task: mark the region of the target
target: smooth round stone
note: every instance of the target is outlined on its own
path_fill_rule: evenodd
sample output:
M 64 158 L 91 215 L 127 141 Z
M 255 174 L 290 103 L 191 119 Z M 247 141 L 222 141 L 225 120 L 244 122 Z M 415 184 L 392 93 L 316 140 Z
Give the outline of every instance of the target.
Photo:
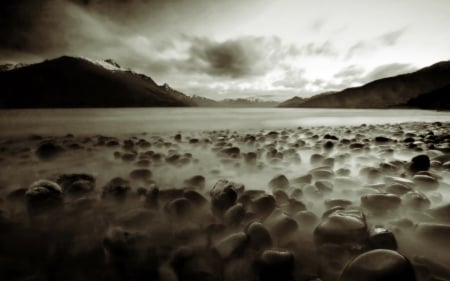
M 41 160 L 46 161 L 51 160 L 55 158 L 61 154 L 64 150 L 60 145 L 52 141 L 46 141 L 41 143 L 40 143 L 38 147 L 35 152 L 37 157 Z
M 329 244 L 327 243 L 336 244 L 343 244 L 348 243 L 358 245 L 363 245 L 368 238 L 368 233 L 369 233 L 364 215 L 359 209 L 344 209 L 339 207 L 335 209 L 327 211 L 324 215 L 321 221 L 314 231 L 314 238 L 316 245 Z
M 350 176 L 351 172 L 351 170 L 347 168 L 338 168 L 340 169 L 336 170 L 336 175 L 337 175 L 341 177 L 346 177 Z
M 447 203 L 445 204 L 431 208 L 432 209 L 427 210 L 428 215 L 429 214 L 438 220 L 443 222 L 450 223 L 450 203 Z
M 197 207 L 201 207 L 207 204 L 208 202 L 208 200 L 200 193 L 194 190 L 185 190 L 184 193 L 184 197 L 190 201 L 191 201 L 191 203 Z
M 418 192 L 412 191 L 407 193 L 401 197 L 403 205 L 409 208 L 420 211 L 421 210 L 425 210 L 429 208 L 431 204 L 430 200 L 429 200 L 425 194 Z
M 269 187 L 276 189 L 285 189 L 289 187 L 289 181 L 285 175 L 280 174 L 271 179 L 269 183 L 268 184 Z
M 270 281 L 274 280 L 287 281 L 294 281 L 293 272 L 295 261 L 295 256 L 290 252 L 286 250 L 276 249 L 271 250 L 267 250 L 262 253 L 256 264 L 258 280 L 263 281 Z
M 374 249 L 382 249 L 397 250 L 398 247 L 396 238 L 392 232 L 388 230 L 383 227 L 377 226 L 370 228 L 370 232 L 369 243 L 371 248 Z
M 250 247 L 254 249 L 259 251 L 260 250 L 271 247 L 273 243 L 269 232 L 266 227 L 259 222 L 252 222 L 247 228 L 246 232 L 249 238 Z
M 288 202 L 289 200 L 289 196 L 282 190 L 277 190 L 273 192 L 273 195 L 276 200 L 277 203 L 279 204 L 283 204 Z
M 418 223 L 415 229 L 415 233 L 419 239 L 423 239 L 423 242 L 435 245 L 441 249 L 448 249 L 450 246 L 450 224 L 428 223 Z
M 187 218 L 192 214 L 193 208 L 192 204 L 188 199 L 184 198 L 178 198 L 169 202 L 166 207 L 167 212 L 174 218 Z
M 439 182 L 434 178 L 430 176 L 424 175 L 415 175 L 413 178 L 413 180 L 416 186 L 423 191 L 433 191 L 439 188 Z
M 188 179 L 184 180 L 184 184 L 188 186 L 186 187 L 197 188 L 201 190 L 205 188 L 205 177 L 201 175 L 196 175 Z
M 304 186 L 303 189 L 304 194 L 310 197 L 315 198 L 322 198 L 323 196 L 322 192 L 314 185 L 308 184 Z
M 58 177 L 57 182 L 62 188 L 64 192 L 71 195 L 80 196 L 90 193 L 94 190 L 95 186 L 95 179 L 92 175 L 84 174 L 65 174 Z
M 238 225 L 242 222 L 245 217 L 245 213 L 246 213 L 245 209 L 241 203 L 237 203 L 226 211 L 224 215 L 224 221 L 227 225 L 231 225 L 236 226 Z
M 319 154 L 312 154 L 310 158 L 310 164 L 313 165 L 320 165 L 324 159 L 325 157 Z
M 63 206 L 63 191 L 61 187 L 56 183 L 52 181 L 46 180 L 38 180 L 30 185 L 25 194 L 26 201 L 29 213 L 32 215 L 51 210 Z
M 350 200 L 346 199 L 326 199 L 324 203 L 327 209 L 330 209 L 336 207 L 347 207 L 352 205 L 354 203 Z
M 232 256 L 233 255 L 238 255 L 243 252 L 245 248 L 248 243 L 248 235 L 243 232 L 240 232 L 229 235 L 217 243 L 216 247 L 215 247 L 220 256 L 224 259 L 226 259 Z
M 410 187 L 414 186 L 414 182 L 411 180 L 405 178 L 392 176 L 386 176 L 384 179 L 385 183 L 388 184 L 396 183 L 403 184 Z
M 276 207 L 277 202 L 276 201 L 274 197 L 270 195 L 265 194 L 260 196 L 251 201 L 250 209 L 259 217 L 265 218 L 266 217 L 270 215 Z
M 121 201 L 125 200 L 127 196 L 131 189 L 131 186 L 129 185 L 129 181 L 123 179 L 119 177 L 116 177 L 109 181 L 102 189 L 102 198 L 105 199 L 114 199 L 120 201 Z
M 136 169 L 132 171 L 131 171 L 129 175 L 131 179 L 136 180 L 147 180 L 151 178 L 152 176 L 152 172 L 148 169 Z
M 265 223 L 267 224 L 271 232 L 276 238 L 281 239 L 285 237 L 287 237 L 294 232 L 298 230 L 298 226 L 297 222 L 288 216 L 281 212 L 277 213 L 274 212 L 270 217 L 268 217 Z
M 401 199 L 397 195 L 384 193 L 378 194 L 371 194 L 365 195 L 361 197 L 361 206 L 366 209 L 376 212 L 382 212 L 393 211 L 399 208 L 401 204 Z
M 346 266 L 338 281 L 412 281 L 416 281 L 414 269 L 409 260 L 395 251 L 382 249 L 377 249 L 361 254 Z
M 409 169 L 413 172 L 423 171 L 427 171 L 430 167 L 430 158 L 428 157 L 429 156 L 424 154 L 422 155 L 418 155 L 412 158 L 410 163 L 409 164 Z
M 314 185 L 322 194 L 330 193 L 332 192 L 334 188 L 334 184 L 330 181 L 324 180 L 317 180 Z
M 329 179 L 333 177 L 334 175 L 334 173 L 330 168 L 326 167 L 320 167 L 315 169 L 314 169 L 309 172 L 313 177 L 315 179 Z
M 303 210 L 296 213 L 293 217 L 298 223 L 301 230 L 304 226 L 310 227 L 315 226 L 319 220 L 316 214 L 312 212 L 307 210 Z
M 294 179 L 293 178 L 293 182 L 301 184 L 307 184 L 311 183 L 312 179 L 312 175 L 310 174 L 306 174 L 306 175 L 298 177 Z
M 413 190 L 411 187 L 404 184 L 396 183 L 392 183 L 386 188 L 386 192 L 389 193 L 394 194 L 398 196 L 401 196 Z

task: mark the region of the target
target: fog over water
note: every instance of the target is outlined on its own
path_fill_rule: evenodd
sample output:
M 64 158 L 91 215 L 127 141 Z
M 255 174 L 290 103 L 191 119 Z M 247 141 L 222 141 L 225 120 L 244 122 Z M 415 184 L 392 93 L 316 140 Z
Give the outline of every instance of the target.
M 291 128 L 299 126 L 335 126 L 369 124 L 385 124 L 385 123 L 450 121 L 450 112 L 402 109 L 381 110 L 373 109 L 290 109 L 268 108 L 113 108 L 111 109 L 56 109 L 6 110 L 0 111 L 0 134 L 5 136 L 9 135 L 40 134 L 60 135 L 69 133 L 84 134 L 107 134 L 138 133 L 145 132 L 149 133 L 228 129 L 232 130 L 245 129 L 280 128 Z

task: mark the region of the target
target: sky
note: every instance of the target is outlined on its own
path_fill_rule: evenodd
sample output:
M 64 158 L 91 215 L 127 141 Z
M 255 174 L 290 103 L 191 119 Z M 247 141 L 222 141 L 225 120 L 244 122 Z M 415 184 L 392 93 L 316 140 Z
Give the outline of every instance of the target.
M 361 85 L 376 79 L 406 73 L 450 58 L 450 0 L 216 0 L 2 0 L 0 4 L 0 63 L 32 63 L 65 55 L 78 56 L 99 60 L 113 59 L 123 67 L 148 75 L 160 84 L 165 83 L 189 95 L 199 95 L 215 99 L 234 98 L 252 98 L 281 101 L 295 96 L 306 97 L 325 92 Z

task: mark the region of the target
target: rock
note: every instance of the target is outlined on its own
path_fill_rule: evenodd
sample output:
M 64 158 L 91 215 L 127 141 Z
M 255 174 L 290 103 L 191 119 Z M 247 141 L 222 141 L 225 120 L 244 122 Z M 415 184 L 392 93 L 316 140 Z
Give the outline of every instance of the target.
M 220 256 L 224 259 L 230 258 L 232 256 L 238 255 L 242 254 L 249 241 L 249 239 L 247 235 L 243 232 L 239 232 L 230 235 L 226 237 L 217 243 L 216 247 L 215 247 Z
M 193 205 L 197 207 L 201 207 L 205 206 L 208 202 L 208 201 L 203 195 L 198 192 L 194 190 L 187 190 L 185 191 L 184 192 L 184 197 L 190 201 Z
M 409 260 L 395 251 L 382 249 L 377 249 L 361 254 L 346 266 L 339 279 L 339 281 L 391 281 L 416 281 L 414 269 Z
M 238 196 L 234 185 L 226 180 L 226 184 L 222 184 L 220 180 L 213 188 L 211 192 L 211 205 L 213 213 L 216 217 L 223 217 L 225 211 L 236 203 Z
M 56 183 L 52 181 L 46 180 L 38 180 L 30 185 L 25 194 L 26 201 L 29 214 L 32 215 L 40 214 L 49 211 L 63 207 L 63 192 L 61 187 Z
M 413 180 L 416 186 L 421 190 L 426 192 L 431 191 L 437 190 L 439 186 L 439 182 L 433 177 L 425 175 L 415 175 L 413 178 Z
M 337 208 L 327 211 L 324 215 L 321 221 L 314 231 L 314 240 L 316 245 L 319 246 L 325 244 L 343 244 L 354 245 L 354 247 L 361 249 L 369 237 L 369 232 L 364 214 L 359 209 L 345 209 L 341 207 L 337 207 Z
M 266 227 L 259 222 L 253 222 L 247 227 L 246 232 L 249 238 L 249 244 L 251 248 L 257 251 L 260 251 L 267 248 L 271 247 L 273 243 L 269 232 Z
M 271 214 L 275 208 L 276 206 L 276 201 L 274 197 L 270 195 L 264 194 L 259 196 L 252 200 L 251 201 L 250 209 L 259 217 L 261 218 L 265 218 Z
M 245 209 L 241 203 L 237 203 L 226 211 L 224 215 L 224 223 L 230 226 L 239 226 L 245 217 L 246 210 Z
M 151 178 L 152 176 L 152 172 L 148 169 L 134 169 L 136 170 L 132 170 L 129 175 L 131 179 L 136 180 L 140 180 L 145 181 Z
M 333 176 L 334 178 L 334 172 L 328 167 L 319 167 L 314 169 L 309 172 L 315 180 L 316 179 L 331 179 Z
M 123 179 L 119 177 L 116 177 L 109 181 L 102 189 L 102 198 L 105 199 L 113 199 L 119 201 L 124 201 L 127 197 L 128 194 L 131 190 L 131 186 L 129 185 L 129 181 Z
M 392 183 L 386 188 L 386 192 L 389 193 L 394 194 L 398 196 L 401 196 L 413 190 L 411 187 L 404 184 L 396 183 Z
M 188 179 L 184 180 L 184 184 L 188 187 L 192 188 L 196 188 L 202 190 L 205 188 L 205 177 L 201 175 L 196 175 Z
M 276 189 L 284 189 L 288 188 L 290 184 L 288 179 L 287 179 L 285 175 L 280 174 L 271 179 L 268 185 L 269 185 L 269 187 Z
M 366 209 L 372 212 L 378 213 L 382 213 L 396 210 L 400 207 L 401 203 L 401 199 L 397 195 L 384 193 L 378 194 L 371 194 L 365 195 L 361 197 L 361 206 Z
M 265 250 L 260 257 L 256 262 L 255 267 L 257 271 L 258 280 L 263 281 L 270 281 L 274 280 L 287 281 L 293 281 L 294 279 L 293 274 L 295 261 L 295 257 L 290 251 L 284 250 L 278 250 L 273 249 L 269 250 Z
M 392 232 L 380 226 L 375 226 L 370 229 L 370 231 L 369 244 L 371 249 L 380 249 L 397 250 L 398 247 L 396 238 Z
M 297 222 L 298 223 L 301 230 L 305 228 L 303 227 L 309 227 L 307 228 L 314 227 L 315 227 L 319 219 L 318 218 L 313 212 L 307 210 L 303 210 L 296 213 L 293 217 Z
M 44 161 L 51 160 L 55 158 L 61 154 L 64 150 L 61 146 L 56 143 L 52 141 L 47 141 L 40 143 L 37 149 L 36 150 L 36 155 L 39 159 Z
M 334 188 L 334 186 L 332 182 L 331 181 L 323 180 L 319 180 L 315 182 L 315 185 L 321 194 L 327 194 L 332 192 Z
M 350 200 L 346 199 L 328 199 L 324 201 L 326 208 L 329 209 L 336 207 L 344 207 L 344 208 L 352 205 L 354 203 Z
M 312 179 L 312 175 L 310 174 L 306 174 L 306 175 L 298 177 L 293 180 L 293 182 L 301 184 L 311 183 Z
M 447 238 L 450 237 L 450 224 L 434 223 L 418 223 L 415 229 L 415 233 L 420 241 L 426 244 L 431 245 L 438 248 L 436 249 L 448 249 L 450 246 L 450 240 Z
M 92 175 L 86 174 L 65 174 L 58 177 L 57 182 L 62 188 L 64 192 L 73 196 L 79 197 L 90 193 L 94 191 L 95 187 L 95 179 Z
M 223 149 L 220 151 L 220 155 L 228 157 L 235 158 L 239 157 L 240 153 L 240 151 L 239 147 L 231 147 Z
M 412 158 L 409 165 L 409 168 L 411 172 L 415 173 L 419 171 L 428 171 L 428 170 L 430 167 L 430 159 L 427 155 L 423 154 L 422 155 L 418 155 Z
M 450 203 L 445 203 L 445 204 L 431 208 L 432 209 L 427 210 L 427 213 L 431 215 L 438 220 L 442 222 L 450 223 Z
M 170 216 L 175 219 L 186 219 L 190 217 L 192 215 L 193 211 L 193 207 L 191 201 L 185 198 L 178 198 L 171 201 L 167 204 L 165 209 Z
M 402 201 L 402 204 L 407 207 L 414 210 L 421 211 L 428 209 L 430 207 L 431 203 L 430 201 L 425 194 L 418 192 L 412 191 L 407 193 L 401 197 Z
M 387 144 L 392 142 L 393 140 L 389 138 L 382 136 L 378 136 L 374 138 L 375 143 L 378 144 Z

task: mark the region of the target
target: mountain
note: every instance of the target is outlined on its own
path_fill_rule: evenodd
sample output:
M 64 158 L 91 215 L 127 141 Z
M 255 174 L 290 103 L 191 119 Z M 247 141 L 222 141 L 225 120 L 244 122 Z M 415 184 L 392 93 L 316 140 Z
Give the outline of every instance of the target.
M 301 106 L 301 104 L 306 100 L 303 98 L 301 98 L 297 96 L 294 97 L 283 102 L 278 105 L 278 107 L 297 107 Z
M 425 109 L 450 110 L 450 84 L 446 86 L 418 96 L 408 101 L 408 105 L 411 106 L 420 108 Z
M 120 68 L 118 64 L 111 60 L 98 62 L 83 58 L 64 56 L 59 58 L 0 72 L 0 108 L 47 108 L 96 107 L 142 107 L 165 106 L 192 106 L 196 104 L 187 96 L 171 88 L 167 84 L 159 86 L 148 76 Z
M 373 81 L 360 87 L 348 88 L 338 92 L 318 95 L 310 98 L 298 105 L 300 107 L 321 107 L 344 108 L 385 108 L 403 106 L 410 100 L 415 98 L 422 94 L 430 92 L 446 86 L 450 84 L 450 61 L 443 61 L 411 73 L 381 79 Z
M 266 101 L 258 99 L 252 98 L 243 98 L 229 99 L 215 100 L 207 98 L 200 96 L 195 95 L 190 98 L 199 106 L 202 107 L 275 107 L 278 103 L 274 101 Z

